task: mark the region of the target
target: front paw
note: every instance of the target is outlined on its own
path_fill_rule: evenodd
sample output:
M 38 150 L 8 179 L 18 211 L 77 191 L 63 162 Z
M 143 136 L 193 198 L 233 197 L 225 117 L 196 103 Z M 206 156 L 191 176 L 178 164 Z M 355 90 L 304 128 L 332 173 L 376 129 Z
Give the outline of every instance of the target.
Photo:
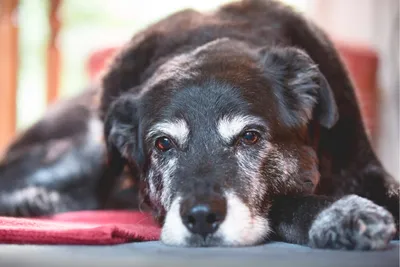
M 0 215 L 4 216 L 23 217 L 33 217 L 53 214 L 62 211 L 64 206 L 61 200 L 58 192 L 39 187 L 28 187 L 16 191 L 11 193 L 4 193 L 0 198 Z
M 317 248 L 341 249 L 356 250 L 377 250 L 386 248 L 388 244 L 396 232 L 393 216 L 385 209 L 364 198 L 354 195 L 350 195 L 335 202 L 329 207 L 321 212 L 314 221 L 309 232 L 309 246 Z

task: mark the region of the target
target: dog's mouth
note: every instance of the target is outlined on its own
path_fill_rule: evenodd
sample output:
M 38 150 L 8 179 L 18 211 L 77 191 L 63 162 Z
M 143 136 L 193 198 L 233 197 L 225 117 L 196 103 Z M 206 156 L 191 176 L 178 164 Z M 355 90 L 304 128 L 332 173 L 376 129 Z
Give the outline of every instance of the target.
M 270 231 L 268 220 L 265 216 L 254 214 L 248 206 L 233 192 L 225 193 L 224 198 L 215 200 L 215 198 L 208 201 L 189 201 L 185 198 L 179 197 L 175 198 L 167 212 L 161 235 L 161 241 L 167 245 L 191 247 L 224 246 L 247 246 L 260 244 L 267 238 Z

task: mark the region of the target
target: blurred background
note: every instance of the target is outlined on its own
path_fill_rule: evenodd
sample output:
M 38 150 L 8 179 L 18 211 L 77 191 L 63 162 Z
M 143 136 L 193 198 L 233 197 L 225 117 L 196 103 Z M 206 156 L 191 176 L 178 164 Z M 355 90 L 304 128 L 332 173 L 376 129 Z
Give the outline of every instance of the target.
M 88 83 L 95 79 L 111 54 L 135 33 L 155 21 L 175 11 L 186 8 L 193 8 L 204 11 L 212 9 L 231 0 L 143 0 L 0 0 L 0 152 L 15 134 L 29 126 L 41 117 L 48 105 L 61 98 L 72 96 L 82 91 Z M 364 120 L 374 148 L 390 173 L 400 179 L 399 160 L 399 66 L 400 62 L 399 47 L 399 0 L 282 0 L 308 16 L 327 31 L 335 42 L 357 88 L 357 94 L 362 110 Z

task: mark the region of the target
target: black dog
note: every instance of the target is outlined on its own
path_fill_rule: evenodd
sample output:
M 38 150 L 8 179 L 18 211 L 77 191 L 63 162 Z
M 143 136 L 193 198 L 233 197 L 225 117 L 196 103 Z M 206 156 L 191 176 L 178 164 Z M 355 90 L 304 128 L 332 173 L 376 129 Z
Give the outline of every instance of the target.
M 92 141 L 100 123 L 95 112 L 86 112 L 87 116 L 74 115 L 76 121 L 82 120 L 82 126 L 59 131 L 74 141 L 69 151 L 72 164 L 62 163 L 68 157 L 63 153 L 51 166 L 77 167 L 81 172 L 65 172 L 46 180 L 38 174 L 34 184 L 27 175 L 12 182 L 6 172 L 29 164 L 27 160 L 14 160 L 14 166 L 5 163 L 0 171 L 2 188 L 13 186 L 14 190 L 1 204 L 9 211 L 20 210 L 21 205 L 28 211 L 49 212 L 85 208 L 103 208 L 125 166 L 129 167 L 132 175 L 138 179 L 143 199 L 151 208 L 163 227 L 161 240 L 167 244 L 185 246 L 231 246 L 254 245 L 270 239 L 275 239 L 322 248 L 351 249 L 383 249 L 395 234 L 399 207 L 399 184 L 385 172 L 371 148 L 363 126 L 353 87 L 335 49 L 322 31 L 313 24 L 278 2 L 250 0 L 223 6 L 214 13 L 204 14 L 189 10 L 172 15 L 135 36 L 116 56 L 102 80 L 102 93 L 99 118 L 104 122 L 106 147 Z M 28 131 L 14 145 L 25 142 L 32 144 L 33 134 Z M 38 172 L 43 168 L 36 155 L 35 167 Z M 64 116 L 71 118 L 74 114 L 65 111 L 56 118 Z M 46 124 L 38 124 L 36 131 L 45 131 Z M 100 159 L 108 151 L 108 165 Z M 79 189 L 84 190 L 87 200 L 80 198 Z M 18 154 L 12 145 L 7 155 Z M 52 117 L 50 125 L 60 124 Z M 41 196 L 32 201 L 32 194 Z M 48 135 L 43 140 L 56 139 Z

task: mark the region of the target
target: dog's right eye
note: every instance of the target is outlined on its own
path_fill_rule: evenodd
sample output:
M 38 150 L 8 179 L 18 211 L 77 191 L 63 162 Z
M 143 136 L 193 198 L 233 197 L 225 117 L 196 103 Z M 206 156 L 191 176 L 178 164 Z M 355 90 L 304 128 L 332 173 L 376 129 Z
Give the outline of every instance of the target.
M 253 145 L 257 143 L 259 139 L 260 136 L 259 133 L 258 133 L 254 131 L 247 131 L 241 136 L 243 143 L 245 143 L 247 145 Z
M 157 139 L 155 143 L 155 147 L 159 150 L 163 152 L 165 152 L 171 149 L 173 145 L 172 141 L 169 138 L 165 137 L 161 137 Z

